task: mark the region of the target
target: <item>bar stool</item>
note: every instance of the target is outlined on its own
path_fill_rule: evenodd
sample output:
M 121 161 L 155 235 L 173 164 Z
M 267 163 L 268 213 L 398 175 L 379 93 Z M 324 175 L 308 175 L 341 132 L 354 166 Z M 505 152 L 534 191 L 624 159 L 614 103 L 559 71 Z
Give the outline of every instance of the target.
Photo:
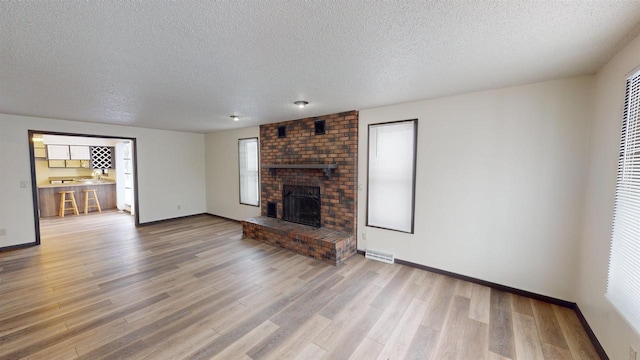
M 60 191 L 60 203 L 59 216 L 64 218 L 66 210 L 73 210 L 75 215 L 79 215 L 77 206 L 74 195 L 74 191 Z M 70 203 L 71 207 L 67 207 L 67 203 Z M 70 197 L 67 199 L 67 195 Z
M 84 214 L 86 215 L 88 212 L 89 208 L 97 208 L 98 212 L 102 213 L 101 212 L 101 209 L 99 201 L 96 193 L 96 189 L 85 189 L 87 190 L 83 190 L 84 194 Z M 89 200 L 91 200 L 95 202 L 95 204 L 89 205 Z M 92 197 L 89 196 L 92 195 Z

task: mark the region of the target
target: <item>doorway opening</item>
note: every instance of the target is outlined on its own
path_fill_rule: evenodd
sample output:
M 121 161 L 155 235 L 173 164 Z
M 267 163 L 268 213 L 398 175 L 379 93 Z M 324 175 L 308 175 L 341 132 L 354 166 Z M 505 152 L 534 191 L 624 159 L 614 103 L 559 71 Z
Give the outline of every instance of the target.
M 62 221 L 74 216 L 95 215 L 101 216 L 101 211 L 129 213 L 135 220 L 135 226 L 139 226 L 137 179 L 136 138 L 29 130 L 29 142 L 32 191 L 36 240 L 35 245 L 39 245 L 41 240 L 40 219 Z

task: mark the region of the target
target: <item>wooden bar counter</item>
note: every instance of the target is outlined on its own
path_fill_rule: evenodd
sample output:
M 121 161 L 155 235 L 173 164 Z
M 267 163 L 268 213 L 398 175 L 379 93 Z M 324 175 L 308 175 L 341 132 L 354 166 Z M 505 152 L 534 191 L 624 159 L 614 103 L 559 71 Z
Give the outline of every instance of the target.
M 74 195 L 79 210 L 82 214 L 84 210 L 84 198 L 85 194 L 82 190 L 89 189 L 95 189 L 101 206 L 102 210 L 116 209 L 116 187 L 115 182 L 105 181 L 91 183 L 82 183 L 84 182 L 73 183 L 53 184 L 43 185 L 38 187 L 39 195 L 38 197 L 40 217 L 45 217 L 58 216 L 60 197 L 59 191 L 75 191 Z

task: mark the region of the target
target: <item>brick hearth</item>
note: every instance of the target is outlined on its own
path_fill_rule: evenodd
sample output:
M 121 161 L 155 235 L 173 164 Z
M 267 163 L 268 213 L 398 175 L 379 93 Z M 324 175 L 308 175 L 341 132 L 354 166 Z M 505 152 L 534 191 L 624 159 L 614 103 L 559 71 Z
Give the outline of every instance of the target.
M 325 228 L 315 228 L 263 216 L 242 220 L 244 236 L 266 243 L 288 249 L 304 255 L 328 262 L 334 265 L 338 265 L 356 252 L 356 240 L 353 234 Z
M 358 132 L 358 111 L 351 111 L 341 113 L 265 125 L 260 125 L 260 163 L 272 165 L 331 164 L 336 166 L 330 171 L 329 176 L 321 169 L 278 168 L 274 169 L 261 168 L 261 217 L 250 219 L 243 221 L 243 231 L 245 236 L 296 251 L 305 255 L 338 264 L 356 252 L 357 198 L 357 154 Z M 320 187 L 321 197 L 321 228 L 319 229 L 282 221 L 283 206 L 282 201 L 282 192 L 284 184 Z M 276 203 L 277 219 L 266 217 L 268 202 Z M 316 122 L 324 122 L 324 133 L 316 133 Z

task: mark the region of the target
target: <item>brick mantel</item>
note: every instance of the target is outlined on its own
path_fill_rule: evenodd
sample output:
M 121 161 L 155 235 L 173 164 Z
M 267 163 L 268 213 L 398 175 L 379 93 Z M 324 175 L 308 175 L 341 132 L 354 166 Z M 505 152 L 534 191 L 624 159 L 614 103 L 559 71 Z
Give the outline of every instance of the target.
M 328 179 L 331 179 L 331 174 L 333 169 L 337 168 L 337 164 L 262 164 L 261 167 L 268 169 L 271 175 L 276 175 L 276 169 L 321 169 L 324 171 L 325 175 Z

